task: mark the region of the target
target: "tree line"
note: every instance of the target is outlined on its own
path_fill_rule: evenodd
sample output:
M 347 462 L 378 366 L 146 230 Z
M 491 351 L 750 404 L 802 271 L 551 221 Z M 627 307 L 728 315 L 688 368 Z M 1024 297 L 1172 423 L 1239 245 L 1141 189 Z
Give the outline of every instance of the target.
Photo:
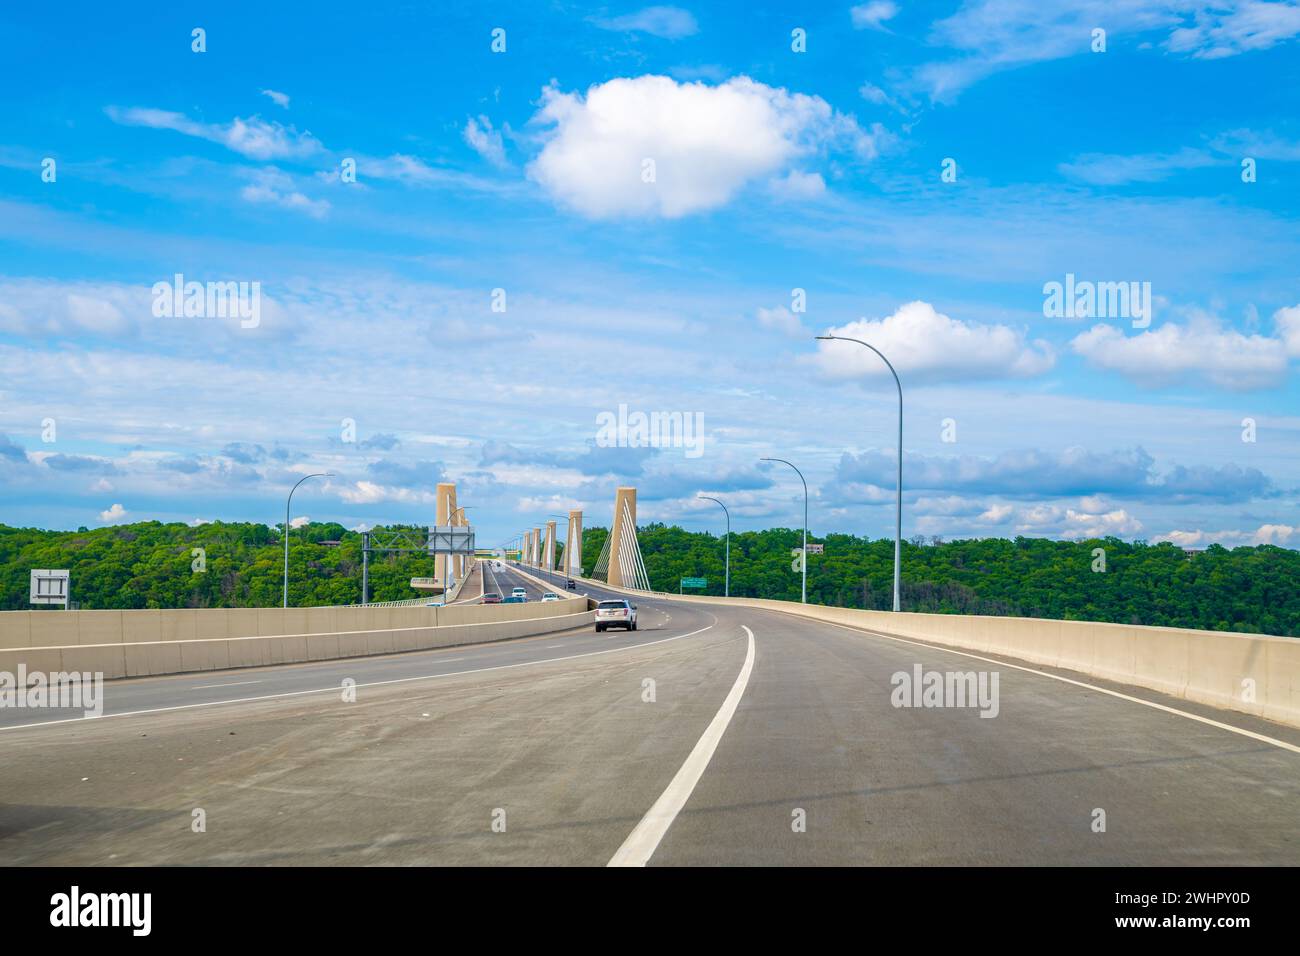
M 1108 538 L 1074 542 L 1018 537 L 923 542 L 920 538 L 903 544 L 901 598 L 905 611 L 1039 617 L 1300 636 L 1300 552 L 1268 545 L 1227 549 L 1215 545 L 1190 555 L 1174 545 Z M 153 521 L 71 532 L 0 526 L 0 609 L 28 609 L 29 571 L 35 568 L 69 568 L 73 599 L 82 608 L 177 608 L 277 606 L 281 603 L 283 544 L 280 528 L 255 523 L 214 522 L 197 526 Z M 893 540 L 834 534 L 809 539 L 825 549 L 808 557 L 808 601 L 825 605 L 886 610 L 892 606 Z M 361 597 L 361 534 L 334 523 L 312 523 L 292 530 L 290 553 L 290 604 L 298 606 L 358 603 Z M 682 578 L 706 578 L 707 586 L 687 593 L 722 594 L 725 544 L 720 536 L 657 523 L 638 528 L 638 538 L 653 589 L 676 593 Z M 731 535 L 731 595 L 798 601 L 801 576 L 792 568 L 801 530 L 777 528 Z M 409 578 L 432 575 L 433 559 L 422 553 L 373 554 L 370 567 L 372 601 L 418 598 Z M 583 566 L 592 571 L 609 531 L 598 526 L 584 531 Z

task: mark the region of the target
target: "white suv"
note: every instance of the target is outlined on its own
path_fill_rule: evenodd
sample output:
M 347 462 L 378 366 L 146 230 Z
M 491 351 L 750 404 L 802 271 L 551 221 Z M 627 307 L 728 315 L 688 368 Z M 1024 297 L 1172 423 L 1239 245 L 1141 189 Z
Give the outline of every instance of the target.
M 599 601 L 595 613 L 595 631 L 601 632 L 611 627 L 622 627 L 632 631 L 637 630 L 637 608 L 625 599 Z
M 526 599 L 527 595 L 526 589 L 522 587 L 516 587 L 512 589 L 512 597 L 521 598 Z
M 543 602 L 554 602 L 562 600 L 558 594 L 551 592 L 547 592 L 542 595 L 541 600 Z

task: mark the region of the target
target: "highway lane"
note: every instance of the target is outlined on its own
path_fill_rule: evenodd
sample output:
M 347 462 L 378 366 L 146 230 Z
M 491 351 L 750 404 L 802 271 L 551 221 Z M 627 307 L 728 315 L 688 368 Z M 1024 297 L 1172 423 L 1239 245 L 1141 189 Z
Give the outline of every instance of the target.
M 1053 678 L 1018 666 L 768 611 L 639 596 L 642 631 L 548 636 L 505 644 L 402 655 L 427 670 L 441 654 L 445 676 L 363 688 L 357 704 L 343 704 L 335 692 L 4 732 L 0 763 L 0 857 L 19 862 L 601 864 L 610 861 L 669 795 L 681 806 L 649 848 L 650 864 L 1300 864 L 1300 753 Z M 999 673 L 996 717 L 969 707 L 895 707 L 893 679 L 919 666 L 925 671 Z M 1123 692 L 1300 746 L 1300 732 L 1129 688 Z M 310 671 L 333 686 L 351 669 L 402 666 L 396 657 L 242 672 L 256 678 L 268 671 Z M 196 841 L 185 830 L 186 815 L 199 805 L 223 823 Z M 205 683 L 227 672 L 159 681 Z M 497 809 L 510 821 L 502 833 L 489 825 Z M 609 592 L 579 581 L 594 598 Z M 579 657 L 594 646 L 618 651 Z M 471 651 L 483 659 L 446 661 Z
M 752 679 L 700 782 L 652 857 L 655 864 L 865 864 L 1101 865 L 1300 864 L 1300 755 L 1281 746 L 1056 679 L 1080 680 L 1080 675 L 926 645 L 772 612 L 638 598 L 639 604 L 658 608 L 714 606 L 721 623 L 744 620 L 756 633 L 756 662 Z M 997 715 L 982 718 L 978 707 L 895 707 L 895 674 L 913 675 L 918 665 L 923 672 L 998 674 Z M 1229 714 L 1149 691 L 1084 678 L 1084 683 L 1218 722 L 1298 747 L 1300 731 L 1240 714 Z M 593 597 L 614 593 L 591 587 Z
M 707 626 L 714 618 L 706 608 L 689 614 L 651 613 L 637 632 L 611 631 L 597 635 L 590 624 L 537 637 L 379 656 L 109 681 L 104 684 L 104 715 L 114 715 L 179 707 L 208 706 L 293 694 L 338 694 L 345 678 L 361 686 L 394 681 L 407 681 L 553 660 L 660 640 Z M 82 710 L 49 708 L 34 709 L 0 708 L 0 730 L 57 721 L 85 719 Z M 513 580 L 526 581 L 517 574 Z
M 708 723 L 744 652 L 741 633 L 715 627 L 710 611 L 651 616 L 638 633 L 541 637 L 527 641 L 529 661 L 403 683 L 359 687 L 356 702 L 343 702 L 335 692 L 0 731 L 0 860 L 10 864 L 366 864 L 603 863 L 658 795 L 663 769 L 681 761 Z M 195 810 L 203 811 L 207 829 L 197 834 L 190 826 Z

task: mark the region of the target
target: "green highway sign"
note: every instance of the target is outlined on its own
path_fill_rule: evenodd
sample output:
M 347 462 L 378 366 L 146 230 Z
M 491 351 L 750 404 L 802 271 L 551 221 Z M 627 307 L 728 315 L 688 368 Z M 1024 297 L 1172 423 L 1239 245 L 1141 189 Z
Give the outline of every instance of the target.
M 694 588 L 703 588 L 707 586 L 707 579 L 698 577 L 685 577 L 681 579 L 681 588 L 689 587 Z

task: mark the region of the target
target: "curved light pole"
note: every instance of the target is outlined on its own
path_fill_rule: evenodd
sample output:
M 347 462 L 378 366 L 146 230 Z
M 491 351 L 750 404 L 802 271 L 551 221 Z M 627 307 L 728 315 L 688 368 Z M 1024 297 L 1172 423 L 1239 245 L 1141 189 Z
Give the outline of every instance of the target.
M 903 438 L 903 395 L 900 380 L 894 368 L 887 358 L 880 351 L 870 344 L 858 339 L 833 335 L 815 336 L 820 340 L 838 340 L 854 342 L 869 349 L 880 357 L 889 369 L 895 380 L 898 392 L 899 404 L 896 495 L 896 528 L 894 558 L 893 609 L 897 613 L 901 610 L 900 599 L 901 535 Z
M 806 481 L 800 470 L 792 463 L 786 460 L 777 458 L 762 458 L 761 461 L 772 461 L 784 463 L 794 469 L 800 478 L 804 489 L 804 521 L 801 565 L 802 571 L 801 594 L 801 603 L 806 603 L 807 561 L 808 498 L 808 493 Z
M 289 547 L 290 517 L 290 510 L 292 497 L 298 486 L 310 478 L 321 477 L 333 477 L 333 473 L 318 473 L 304 476 L 291 489 L 286 502 L 286 517 L 284 535 L 284 569 L 283 592 L 283 607 L 288 608 Z
M 725 552 L 726 556 L 725 561 L 725 577 L 724 596 L 729 596 L 729 545 L 730 525 L 729 512 L 724 503 L 718 499 L 713 497 L 700 494 L 697 497 L 713 501 L 722 507 L 726 516 L 726 537 Z

